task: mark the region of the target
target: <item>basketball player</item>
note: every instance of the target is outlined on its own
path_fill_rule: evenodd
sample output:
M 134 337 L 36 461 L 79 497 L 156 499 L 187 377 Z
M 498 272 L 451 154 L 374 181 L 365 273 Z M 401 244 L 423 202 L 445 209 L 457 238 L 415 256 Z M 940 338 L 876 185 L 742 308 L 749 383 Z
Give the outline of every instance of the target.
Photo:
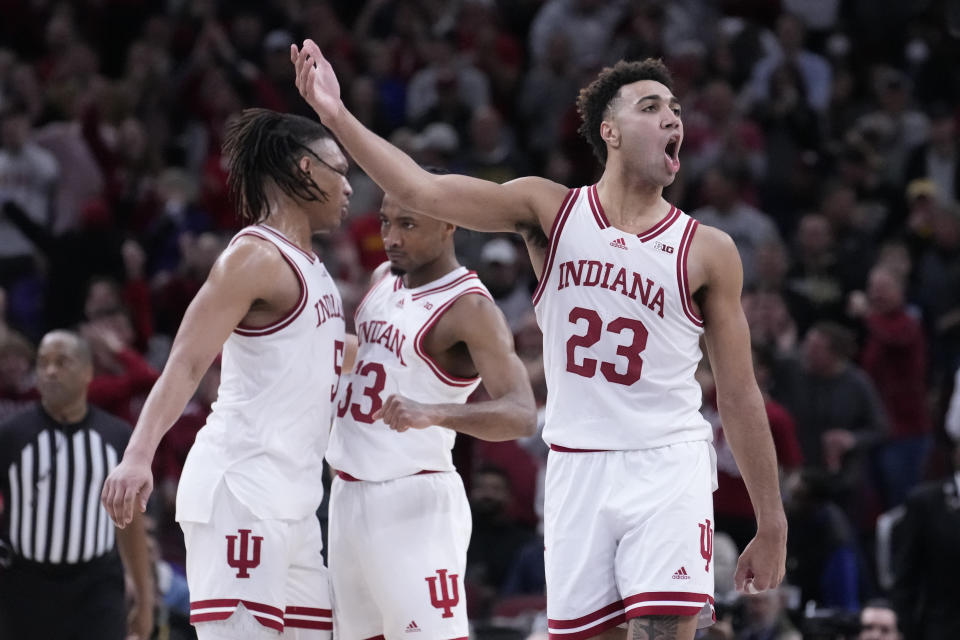
M 244 112 L 228 126 L 223 149 L 229 165 L 229 186 L 246 224 L 215 263 L 209 277 L 185 313 L 165 369 L 148 398 L 120 465 L 107 477 L 101 500 L 118 526 L 130 523 L 134 509 L 144 510 L 152 487 L 151 460 L 163 435 L 178 418 L 213 359 L 222 348 L 222 377 L 217 399 L 186 460 L 177 495 L 177 518 L 184 532 L 192 618 L 199 640 L 292 637 L 330 639 L 332 620 L 327 577 L 321 556 L 321 533 L 315 514 L 322 497 L 321 472 L 344 345 L 344 323 L 340 296 L 329 273 L 311 248 L 311 234 L 336 228 L 345 214 L 351 189 L 345 177 L 348 163 L 332 137 L 315 121 L 254 108 Z
M 574 189 L 534 176 L 501 185 L 457 175 L 433 175 L 420 169 L 410 158 L 362 126 L 342 105 L 336 76 L 314 42 L 306 40 L 302 51 L 291 46 L 298 90 L 363 169 L 403 207 L 480 231 L 512 231 L 522 233 L 540 281 L 533 300 L 543 334 L 548 400 L 544 438 L 551 447 L 546 479 L 545 536 L 549 636 L 553 639 L 625 637 L 616 627 L 627 621 L 629 639 L 693 639 L 697 627 L 709 624 L 712 617 L 712 490 L 716 485 L 710 426 L 699 413 L 701 395 L 694 377 L 703 335 L 716 377 L 719 410 L 758 519 L 758 531 L 739 559 L 735 584 L 745 592 L 776 587 L 785 572 L 786 521 L 779 493 L 775 454 L 762 400 L 752 369 L 748 328 L 740 304 L 742 270 L 735 246 L 726 234 L 695 222 L 664 199 L 661 191 L 677 177 L 683 132 L 678 100 L 671 94 L 669 73 L 660 61 L 622 62 L 604 71 L 581 93 L 577 104 L 584 122 L 581 130 L 605 166 L 598 184 Z
M 337 637 L 346 640 L 407 638 L 413 631 L 437 640 L 465 639 L 469 633 L 463 581 L 472 518 L 462 482 L 450 455 L 457 431 L 488 440 L 504 440 L 531 435 L 536 427 L 536 406 L 526 371 L 513 348 L 513 339 L 504 317 L 475 273 L 459 265 L 455 256 L 452 225 L 401 209 L 396 200 L 387 194 L 380 209 L 381 231 L 389 261 L 375 271 L 374 283 L 355 313 L 359 346 L 352 374 L 343 377 L 327 459 L 339 473 L 331 489 L 329 555 Z M 464 404 L 482 379 L 490 400 Z

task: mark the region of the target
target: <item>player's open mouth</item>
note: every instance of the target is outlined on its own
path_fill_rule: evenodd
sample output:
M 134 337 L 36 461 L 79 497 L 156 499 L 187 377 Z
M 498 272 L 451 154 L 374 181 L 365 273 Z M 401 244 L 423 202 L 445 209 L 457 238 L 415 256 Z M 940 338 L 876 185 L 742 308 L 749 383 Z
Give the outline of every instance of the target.
M 664 153 L 669 166 L 676 172 L 679 168 L 679 151 L 681 140 L 680 134 L 677 134 L 670 137 L 665 147 Z

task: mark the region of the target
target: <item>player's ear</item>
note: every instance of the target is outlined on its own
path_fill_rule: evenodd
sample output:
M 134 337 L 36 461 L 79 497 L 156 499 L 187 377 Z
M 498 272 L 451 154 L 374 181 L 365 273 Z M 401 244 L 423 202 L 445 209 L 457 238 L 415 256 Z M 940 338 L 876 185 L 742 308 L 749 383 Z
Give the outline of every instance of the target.
M 304 173 L 309 174 L 311 168 L 312 162 L 309 156 L 305 154 L 300 159 L 298 163 L 300 170 Z
M 610 146 L 614 148 L 618 148 L 621 141 L 619 129 L 615 123 L 604 119 L 601 123 L 600 128 L 601 138 Z

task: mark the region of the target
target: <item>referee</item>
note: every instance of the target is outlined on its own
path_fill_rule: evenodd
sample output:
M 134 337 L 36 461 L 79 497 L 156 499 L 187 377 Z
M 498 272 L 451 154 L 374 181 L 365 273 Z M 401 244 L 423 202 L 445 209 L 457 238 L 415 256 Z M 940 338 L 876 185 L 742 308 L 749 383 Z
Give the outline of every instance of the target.
M 72 332 L 54 331 L 43 337 L 38 351 L 36 376 L 41 403 L 0 424 L 0 497 L 3 503 L 0 518 L 0 638 L 38 638 L 64 640 L 123 640 L 128 635 L 125 599 L 124 564 L 135 588 L 135 608 L 130 630 L 133 638 L 148 639 L 152 630 L 154 593 L 143 521 L 138 518 L 124 530 L 116 530 L 99 501 L 103 480 L 121 456 L 131 433 L 129 425 L 87 404 L 87 387 L 93 375 L 90 347 L 84 339 Z

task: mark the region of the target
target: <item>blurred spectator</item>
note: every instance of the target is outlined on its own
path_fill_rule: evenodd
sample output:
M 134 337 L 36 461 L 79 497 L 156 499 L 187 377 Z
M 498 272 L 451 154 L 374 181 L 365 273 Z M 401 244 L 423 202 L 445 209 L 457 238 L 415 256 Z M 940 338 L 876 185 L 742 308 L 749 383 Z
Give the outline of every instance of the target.
M 890 603 L 884 600 L 871 600 L 862 608 L 860 616 L 860 622 L 862 629 L 856 640 L 902 640 L 902 634 L 900 633 L 897 614 Z
M 960 536 L 960 445 L 955 445 L 953 455 L 954 473 L 943 480 L 922 485 L 911 494 L 906 503 L 906 513 L 898 528 L 894 550 L 894 570 L 895 580 L 891 596 L 906 636 L 912 640 L 951 640 L 960 637 L 960 585 L 953 579 L 955 569 L 960 566 L 960 546 L 956 543 Z
M 856 191 L 848 185 L 832 181 L 825 186 L 819 202 L 819 213 L 825 217 L 829 223 L 838 259 L 836 270 L 845 287 L 860 287 L 865 286 L 868 271 L 876 258 L 877 250 L 876 234 L 871 232 L 864 217 L 865 212 L 858 201 Z
M 593 69 L 611 61 L 604 59 L 604 53 L 628 4 L 623 0 L 547 0 L 541 7 L 530 28 L 528 44 L 534 63 L 538 64 L 546 59 L 550 41 L 558 33 L 565 34 L 572 46 L 572 62 L 577 69 Z
M 873 380 L 890 420 L 890 441 L 884 444 L 879 453 L 879 469 L 888 508 L 900 504 L 914 484 L 920 479 L 930 442 L 929 434 L 931 426 L 926 404 L 927 347 L 921 323 L 908 310 L 905 303 L 905 284 L 901 277 L 887 266 L 876 266 L 870 273 L 865 301 L 854 305 L 854 312 L 864 323 L 866 334 L 861 360 L 864 370 Z
M 776 29 L 777 40 L 772 50 L 754 65 L 749 90 L 749 94 L 754 102 L 769 101 L 771 84 L 770 79 L 776 69 L 785 63 L 795 66 L 802 77 L 805 85 L 805 98 L 810 107 L 818 112 L 823 112 L 829 104 L 832 75 L 832 70 L 829 64 L 823 57 L 804 48 L 805 26 L 797 16 L 785 12 L 777 18 Z
M 527 174 L 526 159 L 517 147 L 513 131 L 505 125 L 501 116 L 494 108 L 482 107 L 473 111 L 470 122 L 470 150 L 465 169 L 469 174 L 482 179 L 500 183 L 506 182 Z
M 819 471 L 807 470 L 798 475 L 788 490 L 786 505 L 790 530 L 787 558 L 787 581 L 800 589 L 801 603 L 815 602 L 816 606 L 854 611 L 858 610 L 863 578 L 861 554 L 854 529 L 847 515 L 830 497 L 833 492 L 831 476 Z
M 427 42 L 428 64 L 414 75 L 408 86 L 406 112 L 411 121 L 431 121 L 442 120 L 457 127 L 460 133 L 465 132 L 465 120 L 475 108 L 490 105 L 489 82 L 486 76 L 470 63 L 457 54 L 456 44 L 451 37 L 434 37 Z
M 470 496 L 470 503 L 473 516 L 473 530 L 467 555 L 467 573 L 465 583 L 472 594 L 468 610 L 472 618 L 483 618 L 487 616 L 494 600 L 500 593 L 521 549 L 530 541 L 533 535 L 508 518 L 507 511 L 511 501 L 511 486 L 509 478 L 501 468 L 484 465 L 475 471 Z
M 155 314 L 157 332 L 169 336 L 174 336 L 189 303 L 200 289 L 214 263 L 226 244 L 226 239 L 214 233 L 205 233 L 196 238 L 189 236 L 183 237 L 181 244 L 182 259 L 177 268 L 177 272 L 169 276 L 159 279 L 153 292 L 152 302 Z
M 790 311 L 801 333 L 805 333 L 812 324 L 819 320 L 840 321 L 845 318 L 845 304 L 847 292 L 855 287 L 839 278 L 837 266 L 838 259 L 833 231 L 826 217 L 818 214 L 807 214 L 800 220 L 795 238 L 794 258 L 787 276 L 785 292 Z
M 945 418 L 945 431 L 954 443 L 960 445 L 960 369 L 959 367 L 954 375 L 953 391 L 951 395 L 947 412 Z
M 0 421 L 18 413 L 38 399 L 39 395 L 36 389 L 33 373 L 34 349 L 28 340 L 16 332 L 8 330 L 0 339 Z
M 744 286 L 748 287 L 753 284 L 757 277 L 755 253 L 759 246 L 780 240 L 776 227 L 769 217 L 743 200 L 741 194 L 746 178 L 740 169 L 722 163 L 709 169 L 704 177 L 703 185 L 704 205 L 690 214 L 704 224 L 715 227 L 729 234 L 735 243 L 743 264 Z
M 683 147 L 686 179 L 692 182 L 700 179 L 711 166 L 732 166 L 743 167 L 742 183 L 736 185 L 739 192 L 748 183 L 760 182 L 767 172 L 764 134 L 756 122 L 744 116 L 737 105 L 734 90 L 726 80 L 718 79 L 709 82 L 704 88 L 697 101 L 695 109 L 684 120 L 684 136 Z
M 24 105 L 15 103 L 6 106 L 0 115 L 0 205 L 16 205 L 33 224 L 48 230 L 51 226 L 55 192 L 59 169 L 53 155 L 32 141 L 31 117 Z M 21 277 L 33 271 L 33 245 L 21 229 L 5 217 L 0 216 L 0 286 L 9 287 Z
M 775 290 L 762 288 L 752 292 L 745 292 L 742 299 L 742 304 L 751 332 L 751 339 L 757 347 L 769 351 L 779 358 L 791 355 L 797 346 L 798 340 L 797 328 L 788 310 L 782 295 Z
M 523 122 L 526 133 L 526 141 L 532 151 L 542 157 L 555 148 L 558 142 L 561 119 L 570 106 L 575 101 L 579 87 L 578 76 L 572 71 L 571 58 L 571 44 L 567 35 L 561 32 L 553 35 L 549 41 L 545 57 L 526 76 L 519 98 L 518 112 Z
M 887 434 L 888 422 L 881 401 L 869 377 L 851 361 L 855 346 L 851 331 L 832 323 L 822 322 L 814 325 L 805 336 L 802 348 L 802 359 L 778 381 L 779 398 L 796 419 L 799 439 L 804 458 L 809 466 L 835 473 L 844 472 L 852 486 L 861 482 L 863 471 L 854 456 L 868 451 Z
M 743 629 L 737 636 L 738 640 L 801 640 L 800 632 L 796 629 L 788 617 L 785 605 L 785 593 L 782 588 L 774 588 L 755 595 L 744 595 L 744 607 L 745 611 Z
M 506 238 L 496 237 L 486 241 L 480 254 L 479 276 L 492 295 L 497 305 L 504 314 L 512 331 L 516 332 L 524 318 L 533 308 L 530 290 L 519 277 L 518 252 L 512 241 Z
M 930 235 L 916 260 L 917 279 L 913 294 L 923 311 L 923 315 L 928 327 L 928 335 L 934 347 L 932 351 L 932 363 L 935 376 L 949 375 L 960 358 L 960 217 L 955 211 L 936 209 L 930 213 Z
M 955 112 L 943 103 L 939 103 L 930 108 L 930 134 L 928 142 L 920 144 L 911 150 L 906 166 L 905 177 L 907 182 L 920 178 L 928 178 L 935 184 L 937 193 L 944 204 L 960 202 L 960 150 L 958 146 Z

